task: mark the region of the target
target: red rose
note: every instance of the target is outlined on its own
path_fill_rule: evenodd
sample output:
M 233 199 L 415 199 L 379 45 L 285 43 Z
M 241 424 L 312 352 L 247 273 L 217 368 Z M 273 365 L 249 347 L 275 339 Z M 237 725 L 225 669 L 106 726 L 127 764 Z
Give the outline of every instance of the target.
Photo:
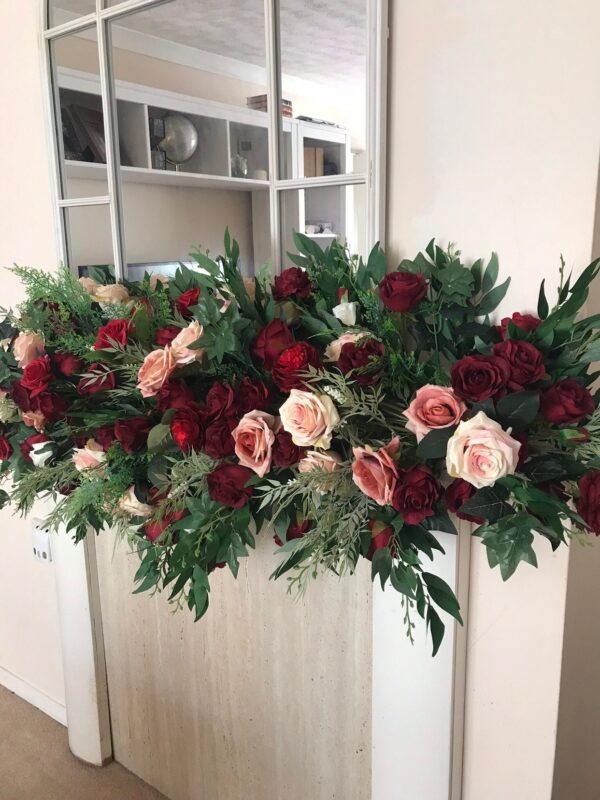
M 408 312 L 424 299 L 427 292 L 427 282 L 423 274 L 399 271 L 395 271 L 386 275 L 379 284 L 380 297 L 384 305 L 390 310 L 396 312 Z
M 600 470 L 595 470 L 589 472 L 582 477 L 579 482 L 580 496 L 576 504 L 577 511 L 589 527 L 595 534 L 600 535 Z
M 440 496 L 440 487 L 429 469 L 423 466 L 416 466 L 408 470 L 402 471 L 392 499 L 392 506 L 402 515 L 405 522 L 410 525 L 417 525 L 427 517 L 435 515 L 434 506 Z
M 7 461 L 10 457 L 12 455 L 13 449 L 11 445 L 8 440 L 4 437 L 0 435 L 0 461 Z
M 281 319 L 275 319 L 262 329 L 254 340 L 252 347 L 252 352 L 255 357 L 262 361 L 266 369 L 271 369 L 275 360 L 280 353 L 294 343 L 294 337 L 289 327 Z
M 594 399 L 589 391 L 571 378 L 567 378 L 556 383 L 542 392 L 541 399 L 541 410 L 545 419 L 552 424 L 558 425 L 566 423 L 577 424 L 585 417 L 593 414 L 595 407 Z
M 104 451 L 107 451 L 112 445 L 115 440 L 114 425 L 105 425 L 95 430 L 93 437 L 102 447 Z
M 87 377 L 80 380 L 77 386 L 78 393 L 82 395 L 92 395 L 104 390 L 114 389 L 116 385 L 116 381 L 114 373 L 105 365 L 101 363 L 92 363 L 87 369 L 87 373 L 95 377 Z
M 163 412 L 171 408 L 184 408 L 194 401 L 194 395 L 192 391 L 185 382 L 180 380 L 176 381 L 167 381 L 164 383 L 156 396 L 157 406 L 158 410 Z
M 451 369 L 451 380 L 452 386 L 459 397 L 469 402 L 478 402 L 496 396 L 505 389 L 510 377 L 510 366 L 506 360 L 496 355 L 477 355 L 475 356 L 467 356 L 454 363 Z
M 474 495 L 476 490 L 474 486 L 468 482 L 462 479 L 456 479 L 447 488 L 445 494 L 446 505 L 448 510 L 460 519 L 472 522 L 476 524 L 481 524 L 485 522 L 484 518 L 460 512 L 461 507 Z
M 149 418 L 145 416 L 137 416 L 126 419 L 117 421 L 114 426 L 114 432 L 116 440 L 120 442 L 126 453 L 130 454 L 141 449 L 146 445 L 148 434 L 152 426 Z
M 31 410 L 39 412 L 43 415 L 47 422 L 54 422 L 64 417 L 66 411 L 68 407 L 68 401 L 63 396 L 47 392 L 44 392 L 31 400 Z
M 337 366 L 343 374 L 346 374 L 362 386 L 370 386 L 375 384 L 381 379 L 383 368 L 384 347 L 381 342 L 371 339 L 361 339 L 359 343 L 348 342 L 342 346 Z
M 130 328 L 130 321 L 123 319 L 110 320 L 106 325 L 99 327 L 96 341 L 94 345 L 94 350 L 109 349 L 114 347 L 114 343 L 124 346 L 127 344 L 128 332 Z
M 308 299 L 312 293 L 312 287 L 308 275 L 305 270 L 298 267 L 292 267 L 284 270 L 275 278 L 273 294 L 276 300 L 282 300 L 289 297 L 295 296 L 299 299 L 304 300 Z
M 254 410 L 267 410 L 270 398 L 270 393 L 268 388 L 264 383 L 255 381 L 245 376 L 236 391 L 235 402 L 238 415 L 242 416 L 247 413 Z
M 292 524 L 288 527 L 286 533 L 286 542 L 296 539 L 303 538 L 306 533 L 310 530 L 312 523 L 310 520 L 305 519 Z M 278 547 L 284 544 L 276 533 L 273 538 Z
M 177 412 L 171 423 L 171 433 L 175 442 L 182 451 L 198 450 L 202 447 L 204 439 L 204 419 L 193 406 L 181 407 Z
M 187 514 L 187 510 L 180 510 L 166 515 L 162 520 L 144 524 L 143 529 L 147 538 L 153 542 L 157 541 L 165 532 L 172 523 L 180 520 Z
M 247 504 L 253 493 L 253 488 L 246 485 L 254 474 L 251 470 L 238 464 L 222 463 L 215 468 L 207 477 L 208 492 L 211 499 L 230 508 L 241 508 Z
M 211 418 L 216 419 L 226 416 L 229 417 L 235 414 L 235 394 L 233 388 L 228 384 L 216 383 L 211 386 L 206 396 L 206 404 Z
M 272 376 L 275 383 L 281 391 L 289 393 L 294 388 L 303 388 L 305 384 L 302 374 L 308 371 L 309 367 L 319 368 L 321 364 L 318 352 L 314 346 L 306 342 L 299 342 L 282 351 L 275 360 L 272 371 Z
M 366 557 L 371 561 L 375 552 L 375 551 L 384 547 L 388 547 L 393 538 L 394 534 L 393 530 L 391 526 L 385 526 L 385 524 L 378 520 L 371 519 L 368 523 L 368 526 L 371 531 L 371 543 Z
M 180 333 L 182 329 L 176 325 L 170 325 L 165 327 L 159 328 L 156 332 L 154 342 L 160 347 L 164 347 L 170 344 L 176 336 Z
M 21 443 L 20 448 L 22 454 L 26 461 L 32 462 L 30 454 L 34 445 L 52 441 L 46 435 L 41 433 L 39 434 L 35 434 L 27 438 Z
M 223 458 L 234 454 L 235 448 L 235 442 L 230 432 L 235 428 L 237 424 L 236 420 L 231 417 L 221 417 L 212 422 L 206 429 L 205 433 L 204 450 L 209 457 L 216 459 Z
M 509 322 L 512 322 L 515 326 L 528 333 L 533 331 L 541 324 L 541 320 L 533 315 L 529 314 L 523 314 L 516 312 L 510 317 L 502 318 L 500 325 L 498 329 L 503 339 L 506 339 L 507 331 Z
M 511 433 L 511 437 L 517 441 L 520 442 L 521 446 L 519 450 L 517 468 L 522 467 L 529 457 L 529 442 L 527 433 L 524 431 L 513 431 Z
M 51 361 L 48 355 L 43 355 L 30 362 L 24 369 L 21 381 L 21 386 L 28 390 L 32 398 L 44 391 L 47 387 L 52 377 Z
M 272 451 L 272 459 L 273 463 L 276 467 L 283 468 L 289 467 L 298 463 L 305 453 L 305 449 L 295 445 L 290 434 L 284 430 L 280 430 L 275 436 Z
M 493 348 L 494 354 L 504 359 L 508 362 L 510 370 L 509 388 L 516 392 L 529 385 L 541 380 L 545 374 L 545 367 L 543 357 L 540 351 L 529 342 L 522 340 L 509 340 L 496 344 Z
M 192 316 L 191 308 L 197 304 L 200 296 L 200 288 L 192 288 L 180 295 L 175 301 L 175 305 L 180 314 L 184 317 L 188 318 Z
M 73 354 L 68 352 L 62 353 L 57 352 L 52 357 L 53 364 L 59 373 L 66 377 L 70 377 L 84 370 L 84 361 Z
M 26 412 L 31 410 L 31 403 L 29 393 L 19 382 L 14 382 L 11 387 L 10 394 L 14 402 L 21 411 Z

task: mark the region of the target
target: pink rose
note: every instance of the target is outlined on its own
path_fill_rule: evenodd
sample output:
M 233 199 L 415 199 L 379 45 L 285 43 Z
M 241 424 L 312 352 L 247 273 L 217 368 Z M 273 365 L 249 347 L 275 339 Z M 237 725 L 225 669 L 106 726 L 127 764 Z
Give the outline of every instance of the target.
M 264 411 L 254 410 L 244 415 L 235 429 L 231 433 L 235 442 L 235 453 L 242 465 L 251 469 L 262 478 L 268 471 L 271 464 L 273 446 L 276 432 L 280 426 L 279 420 Z
M 345 333 L 329 344 L 325 350 L 324 357 L 326 361 L 335 362 L 339 360 L 342 349 L 344 345 L 349 343 L 354 344 L 367 334 L 361 332 L 356 333 Z
M 453 389 L 434 385 L 426 385 L 417 391 L 414 399 L 404 413 L 409 420 L 406 426 L 408 430 L 415 434 L 418 442 L 432 430 L 449 427 L 458 424 L 467 409 L 466 404 L 456 396 Z
M 30 410 L 22 413 L 22 420 L 25 425 L 29 427 L 34 427 L 39 432 L 43 432 L 45 428 L 47 420 L 42 412 L 38 410 Z
M 398 479 L 398 470 L 393 457 L 398 450 L 400 441 L 396 436 L 389 444 L 377 451 L 368 446 L 353 448 L 355 460 L 352 465 L 353 481 L 363 493 L 381 506 L 391 504 Z
M 317 469 L 329 472 L 333 472 L 339 469 L 343 459 L 335 452 L 330 450 L 324 451 L 308 450 L 305 455 L 300 461 L 298 465 L 298 469 L 300 473 L 307 473 Z
M 93 295 L 99 286 L 98 282 L 91 278 L 87 277 L 79 277 L 79 282 L 84 289 L 91 295 Z
M 44 338 L 39 334 L 34 332 L 22 332 L 16 338 L 13 344 L 13 354 L 18 363 L 19 367 L 23 368 L 39 357 L 44 354 L 45 350 Z
M 106 456 L 102 446 L 93 439 L 89 439 L 83 448 L 75 449 L 73 453 L 73 462 L 77 471 L 81 471 L 98 467 L 105 460 Z
M 301 447 L 312 447 L 327 448 L 331 445 L 332 431 L 340 423 L 340 418 L 333 402 L 328 395 L 312 393 L 296 389 L 292 389 L 289 397 L 282 405 L 279 410 L 283 429 L 291 434 L 294 444 Z
M 203 328 L 198 321 L 194 320 L 175 337 L 171 343 L 172 352 L 176 361 L 179 366 L 191 363 L 195 360 L 200 360 L 205 351 L 201 349 L 189 349 L 190 345 L 198 341 L 203 336 Z
M 168 345 L 163 349 L 158 349 L 153 351 L 147 355 L 138 373 L 138 387 L 143 397 L 153 397 L 158 393 L 177 365 L 175 357 L 170 346 Z
M 499 424 L 486 416 L 484 412 L 479 412 L 476 416 L 465 422 L 461 422 L 448 443 L 446 462 L 447 471 L 451 477 L 464 479 L 477 488 L 492 486 L 499 479 L 515 472 L 517 468 L 521 443 L 512 438 Z

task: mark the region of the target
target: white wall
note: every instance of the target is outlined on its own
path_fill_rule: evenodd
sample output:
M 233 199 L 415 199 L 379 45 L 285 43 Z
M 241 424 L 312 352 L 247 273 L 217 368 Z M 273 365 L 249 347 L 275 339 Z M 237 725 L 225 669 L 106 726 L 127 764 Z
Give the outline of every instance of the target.
M 503 310 L 535 310 L 538 283 L 544 276 L 553 284 L 561 251 L 569 264 L 581 269 L 590 261 L 600 134 L 600 81 L 597 36 L 600 26 L 600 5 L 592 0 L 552 0 L 459 2 L 455 0 L 399 0 L 391 5 L 388 247 L 393 258 L 413 254 L 433 236 L 457 242 L 468 259 L 498 250 L 503 273 L 512 275 L 513 285 Z M 566 549 L 553 556 L 544 542 L 536 543 L 540 570 L 523 565 L 506 586 L 489 568 L 481 545 L 474 541 L 467 688 L 464 800 L 549 800 L 551 793 L 568 560 Z
M 30 0 L 24 3 L 0 2 L 0 94 L 5 121 L 0 127 L 0 184 L 2 195 L 0 215 L 0 266 L 11 266 L 13 262 L 52 269 L 57 261 L 43 111 L 42 81 L 40 73 L 38 31 L 38 3 Z M 37 690 L 60 705 L 64 703 L 64 697 L 53 569 L 33 560 L 28 524 L 4 510 L 0 514 L 0 681 L 19 691 Z M 0 273 L 1 306 L 17 303 L 21 295 L 18 283 L 7 271 Z

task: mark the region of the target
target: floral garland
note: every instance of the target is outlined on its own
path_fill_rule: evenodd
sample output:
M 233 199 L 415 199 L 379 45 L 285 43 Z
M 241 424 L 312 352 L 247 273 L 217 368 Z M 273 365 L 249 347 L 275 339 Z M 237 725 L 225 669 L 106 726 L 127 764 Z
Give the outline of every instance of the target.
M 434 532 L 457 533 L 450 514 L 474 523 L 492 565 L 507 579 L 522 560 L 535 565 L 534 534 L 547 539 L 553 549 L 578 532 L 600 533 L 600 413 L 589 366 L 600 359 L 600 316 L 577 320 L 600 265 L 595 261 L 575 281 L 565 277 L 563 263 L 557 302 L 551 310 L 542 284 L 536 315 L 516 313 L 495 325 L 489 318 L 507 293 L 509 280 L 497 286 L 498 258 L 464 267 L 458 251 L 430 244 L 425 251 L 388 274 L 383 251 L 376 245 L 366 263 L 336 242 L 325 252 L 305 236 L 294 234 L 299 253 L 271 285 L 266 271 L 249 280 L 238 272 L 239 248 L 226 233 L 224 257 L 193 253 L 199 269 L 180 267 L 174 277 L 146 276 L 140 284 L 115 284 L 108 269 L 78 280 L 66 269 L 53 274 L 16 267 L 26 289 L 26 301 L 0 325 L 0 460 L 13 488 L 1 496 L 26 514 L 38 495 L 52 495 L 57 501 L 48 521 L 55 529 L 63 525 L 78 539 L 109 526 L 128 536 L 141 556 L 136 591 L 167 590 L 170 601 L 188 605 L 199 619 L 208 609 L 211 571 L 227 565 L 234 576 L 265 523 L 270 522 L 282 557 L 273 577 L 287 574 L 290 586 L 302 589 L 318 572 L 353 573 L 361 557 L 372 561 L 372 575 L 401 593 L 408 635 L 412 635 L 414 611 L 426 620 L 436 653 L 445 631 L 439 608 L 460 621 L 459 605 L 450 587 L 425 567 L 436 550 L 444 552 Z

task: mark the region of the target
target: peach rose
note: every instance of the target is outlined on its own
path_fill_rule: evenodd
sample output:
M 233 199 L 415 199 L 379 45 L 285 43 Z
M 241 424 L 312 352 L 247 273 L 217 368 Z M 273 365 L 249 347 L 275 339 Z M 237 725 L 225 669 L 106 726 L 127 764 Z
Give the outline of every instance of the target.
M 163 286 L 167 286 L 169 283 L 169 277 L 163 274 L 157 273 L 151 275 L 149 279 L 149 286 L 150 290 L 155 291 L 157 288 L 159 283 Z
M 13 344 L 13 353 L 19 367 L 23 368 L 40 356 L 44 354 L 45 350 L 44 338 L 39 333 L 33 332 L 22 332 L 16 338 Z
M 323 394 L 316 394 L 296 389 L 292 389 L 288 398 L 280 408 L 281 422 L 284 429 L 291 434 L 294 444 L 301 447 L 308 447 L 329 448 L 331 441 L 332 431 L 340 420 L 338 413 L 330 397 Z
M 446 461 L 447 471 L 451 477 L 465 480 L 477 488 L 492 486 L 499 479 L 516 471 L 521 444 L 510 436 L 497 422 L 488 418 L 484 412 L 479 412 L 476 416 L 465 422 L 461 422 L 448 444 Z
M 25 412 L 22 412 L 22 421 L 26 426 L 33 427 L 39 432 L 43 432 L 46 424 L 46 419 L 41 411 L 29 411 Z
M 127 302 L 131 298 L 125 286 L 116 283 L 114 284 L 98 285 L 93 293 L 94 300 L 100 303 L 111 304 L 122 304 Z
M 168 344 L 164 349 L 156 349 L 147 355 L 138 373 L 138 388 L 143 397 L 153 397 L 158 393 L 177 365 L 174 353 Z
M 252 277 L 243 277 L 243 282 L 247 293 L 250 299 L 253 301 L 255 300 L 256 288 L 255 279 Z
M 174 358 L 179 366 L 188 364 L 196 360 L 201 360 L 205 351 L 204 349 L 189 349 L 189 345 L 198 341 L 203 335 L 203 328 L 198 321 L 194 320 L 185 328 L 172 340 L 171 345 Z
M 104 462 L 106 455 L 101 445 L 93 439 L 89 439 L 83 448 L 79 448 L 74 450 L 72 458 L 77 471 L 81 471 L 98 467 Z
M 340 356 L 342 347 L 348 343 L 355 343 L 365 335 L 362 331 L 357 333 L 346 333 L 341 336 L 329 344 L 325 350 L 324 354 L 325 360 L 332 362 L 337 362 Z
M 91 295 L 93 295 L 99 286 L 98 282 L 93 279 L 89 277 L 79 277 L 79 282 L 84 289 Z
M 355 459 L 352 465 L 353 481 L 364 494 L 382 506 L 391 504 L 394 491 L 396 487 L 398 478 L 398 470 L 393 457 L 399 449 L 400 440 L 396 436 L 388 445 L 376 451 L 369 446 L 352 448 Z
M 308 450 L 298 464 L 298 469 L 300 473 L 307 473 L 317 469 L 329 472 L 333 472 L 339 469 L 342 463 L 342 459 L 340 455 L 335 452 L 330 450 L 324 451 Z
M 122 496 L 119 501 L 118 505 L 120 509 L 131 516 L 142 517 L 149 517 L 153 510 L 152 506 L 141 502 L 137 498 L 134 487 L 132 485 Z
M 406 426 L 408 430 L 415 434 L 418 442 L 432 430 L 449 427 L 459 423 L 467 409 L 466 404 L 456 396 L 453 389 L 434 385 L 426 385 L 417 391 L 414 399 L 403 413 L 409 420 Z
M 242 465 L 251 469 L 262 478 L 267 473 L 270 467 L 272 455 L 272 449 L 275 438 L 275 434 L 280 426 L 280 422 L 273 416 L 263 411 L 254 410 L 244 415 L 237 426 L 231 433 L 235 442 L 235 453 Z

